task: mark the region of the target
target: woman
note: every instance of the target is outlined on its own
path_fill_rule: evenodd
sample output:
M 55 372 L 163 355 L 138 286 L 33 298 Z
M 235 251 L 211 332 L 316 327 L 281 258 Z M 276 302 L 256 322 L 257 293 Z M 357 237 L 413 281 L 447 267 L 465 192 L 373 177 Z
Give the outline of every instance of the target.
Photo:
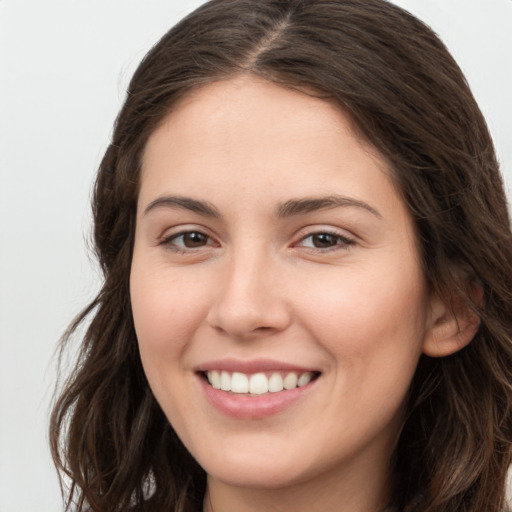
M 505 510 L 505 478 L 510 463 L 512 358 L 511 239 L 506 200 L 487 127 L 459 69 L 435 34 L 408 13 L 381 0 L 215 0 L 202 6 L 166 34 L 144 59 L 133 78 L 98 175 L 93 203 L 96 251 L 105 276 L 102 291 L 70 329 L 92 316 L 77 366 L 52 414 L 51 439 L 56 465 L 71 479 L 68 506 L 81 510 L 220 511 L 287 510 L 499 512 Z

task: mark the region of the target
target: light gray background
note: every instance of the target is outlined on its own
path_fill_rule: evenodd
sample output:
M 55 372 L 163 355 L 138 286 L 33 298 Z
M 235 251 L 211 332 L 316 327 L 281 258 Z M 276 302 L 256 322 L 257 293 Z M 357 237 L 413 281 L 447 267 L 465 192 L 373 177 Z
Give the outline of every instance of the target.
M 196 0 L 0 0 L 0 512 L 49 512 L 62 510 L 58 485 L 47 447 L 47 418 L 56 372 L 53 357 L 57 340 L 71 319 L 93 296 L 98 284 L 98 275 L 89 258 L 85 242 L 89 234 L 89 193 L 94 173 L 109 139 L 112 123 L 122 101 L 128 80 L 145 52 L 175 22 L 202 2 Z M 407 8 L 431 25 L 440 34 L 463 68 L 491 128 L 509 190 L 512 184 L 512 58 L 512 0 L 396 0 L 398 4 Z

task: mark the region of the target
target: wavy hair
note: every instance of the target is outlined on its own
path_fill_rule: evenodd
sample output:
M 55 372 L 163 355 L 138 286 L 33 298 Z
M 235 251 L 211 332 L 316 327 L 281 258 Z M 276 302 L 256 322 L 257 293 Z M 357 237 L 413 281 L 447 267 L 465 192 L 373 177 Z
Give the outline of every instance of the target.
M 407 12 L 383 0 L 211 0 L 176 25 L 146 55 L 132 79 L 109 146 L 99 168 L 93 198 L 95 251 L 105 278 L 100 293 L 71 326 L 63 339 L 62 350 L 79 325 L 88 324 L 77 363 L 55 403 L 51 418 L 50 435 L 53 457 L 66 485 L 67 510 L 105 512 L 138 511 L 200 511 L 205 488 L 205 474 L 178 439 L 153 396 L 142 369 L 130 306 L 129 280 L 141 159 L 148 138 L 181 97 L 206 84 L 244 74 L 255 76 L 336 102 L 347 112 L 363 136 L 388 160 L 396 184 L 414 219 L 424 273 L 431 290 L 453 303 L 460 302 L 479 316 L 481 325 L 470 345 L 449 357 L 434 359 L 422 355 L 411 386 L 404 425 L 393 460 L 395 501 L 402 512 L 504 512 L 506 476 L 511 459 L 512 413 L 512 241 L 506 199 L 492 143 L 486 124 L 462 73 L 444 45 L 428 27 Z M 483 291 L 483 300 L 475 300 L 475 287 Z

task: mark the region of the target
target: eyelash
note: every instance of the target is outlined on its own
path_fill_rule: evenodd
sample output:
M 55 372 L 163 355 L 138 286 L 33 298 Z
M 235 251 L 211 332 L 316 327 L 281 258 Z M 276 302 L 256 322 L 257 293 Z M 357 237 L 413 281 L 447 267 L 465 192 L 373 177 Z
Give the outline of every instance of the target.
M 320 230 L 308 234 L 302 237 L 299 241 L 299 243 L 303 242 L 310 238 L 327 235 L 328 237 L 332 237 L 336 242 L 336 243 L 327 247 L 319 248 L 321 247 L 311 247 L 303 246 L 303 247 L 312 251 L 325 253 L 326 252 L 337 250 L 347 250 L 350 246 L 355 244 L 355 240 L 343 235 L 338 232 L 330 230 Z M 296 246 L 301 245 L 295 244 Z
M 210 236 L 203 232 L 199 230 L 186 230 L 168 236 L 162 239 L 159 244 L 167 247 L 171 250 L 179 254 L 188 254 L 204 248 L 205 246 L 209 245 L 208 242 L 214 240 Z M 177 245 L 176 243 L 176 239 L 183 238 L 188 235 L 199 235 L 206 239 L 206 244 L 195 247 L 187 247 L 183 244 Z
M 353 239 L 345 236 L 333 230 L 318 230 L 301 237 L 298 242 L 293 244 L 294 247 L 302 247 L 311 252 L 320 253 L 324 253 L 337 250 L 346 250 L 357 242 Z M 167 247 L 174 252 L 181 254 L 190 254 L 213 244 L 208 243 L 214 241 L 212 237 L 200 230 L 188 230 L 175 233 L 170 235 L 161 240 L 159 244 Z M 206 244 L 195 247 L 187 247 L 183 244 L 177 245 L 175 241 L 188 235 L 198 235 L 206 240 Z M 307 240 L 320 236 L 324 236 L 331 237 L 335 243 L 326 247 L 318 247 L 302 245 Z

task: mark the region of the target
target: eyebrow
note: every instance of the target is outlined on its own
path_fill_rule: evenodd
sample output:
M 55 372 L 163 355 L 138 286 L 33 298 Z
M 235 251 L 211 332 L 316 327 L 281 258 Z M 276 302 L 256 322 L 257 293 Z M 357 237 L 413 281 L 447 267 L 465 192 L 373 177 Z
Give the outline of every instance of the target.
M 318 210 L 340 207 L 354 207 L 363 209 L 369 212 L 378 218 L 382 218 L 380 212 L 365 202 L 349 197 L 337 195 L 329 195 L 331 196 L 294 199 L 287 201 L 278 207 L 277 213 L 280 218 L 309 213 Z
M 377 210 L 361 200 L 339 195 L 329 195 L 331 196 L 294 199 L 289 200 L 277 206 L 277 217 L 282 218 L 304 214 L 319 210 L 341 207 L 354 207 L 366 210 L 378 218 L 383 217 Z M 220 218 L 222 213 L 211 203 L 182 196 L 165 196 L 156 199 L 147 206 L 144 211 L 144 215 L 155 209 L 164 207 L 185 209 L 207 217 Z
M 155 199 L 144 209 L 144 215 L 155 209 L 163 207 L 186 209 L 204 216 L 217 218 L 221 217 L 220 211 L 211 204 L 207 202 L 181 196 L 166 196 Z

